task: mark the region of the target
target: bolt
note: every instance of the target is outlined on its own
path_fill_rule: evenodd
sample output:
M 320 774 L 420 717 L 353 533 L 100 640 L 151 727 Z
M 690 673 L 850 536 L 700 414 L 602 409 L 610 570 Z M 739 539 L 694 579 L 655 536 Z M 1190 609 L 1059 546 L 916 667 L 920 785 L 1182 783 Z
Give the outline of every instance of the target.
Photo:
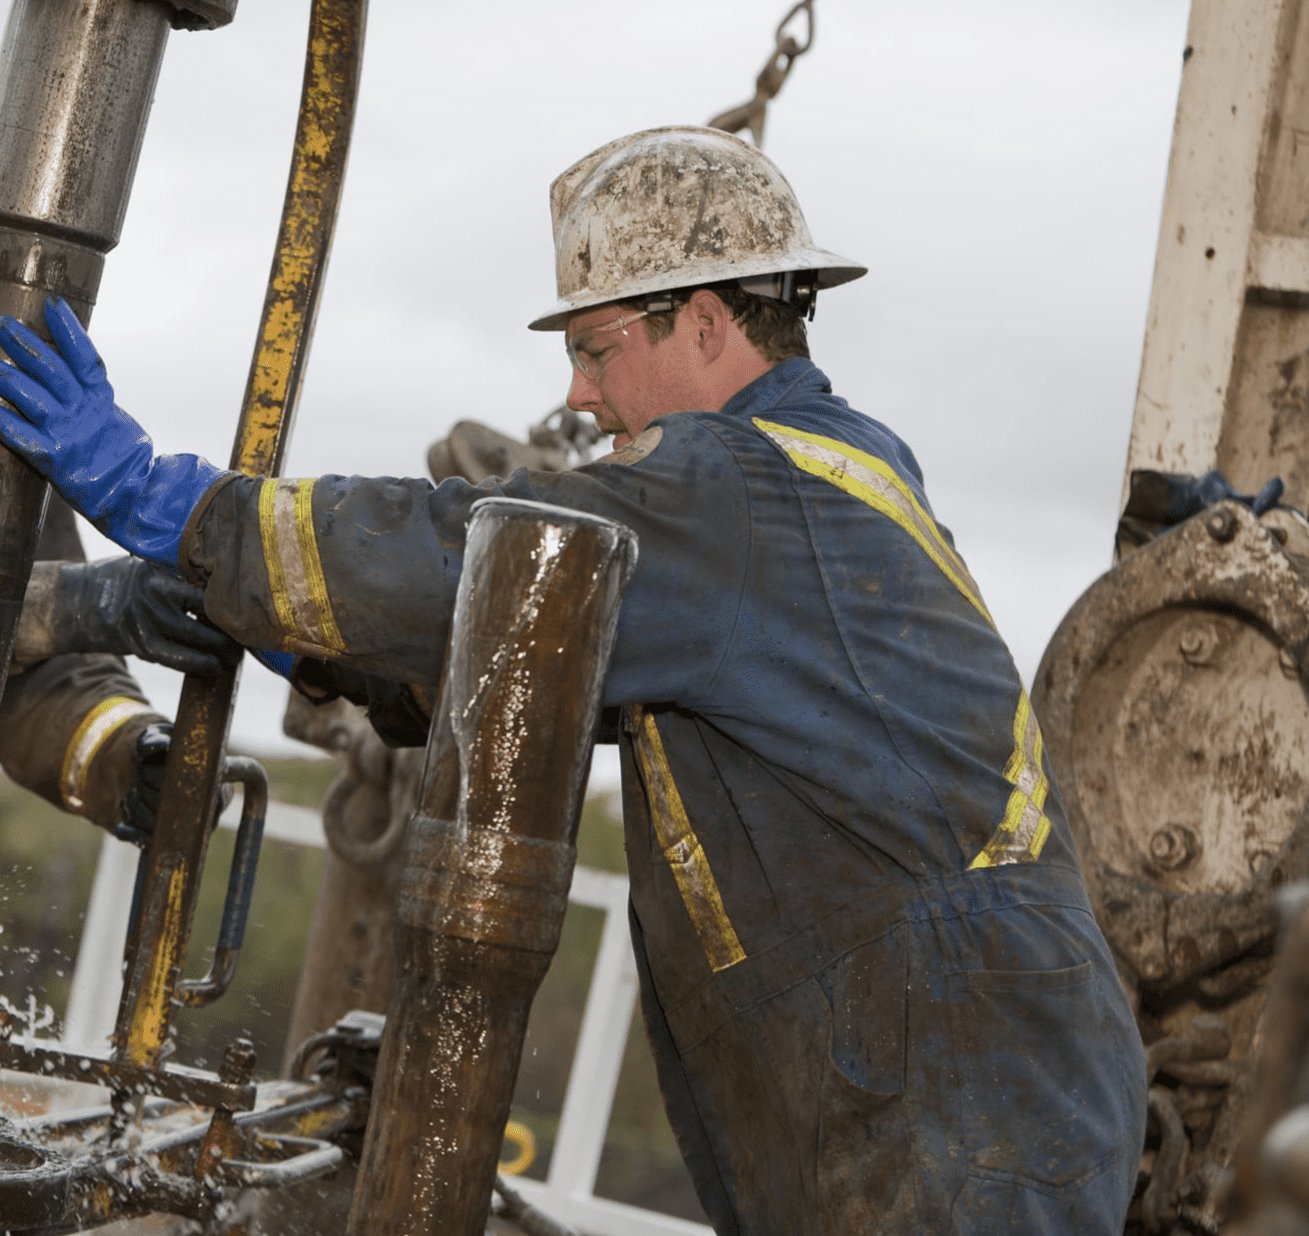
M 1199 842 L 1192 830 L 1182 825 L 1170 825 L 1155 832 L 1149 841 L 1149 851 L 1152 861 L 1158 866 L 1167 870 L 1177 870 L 1192 863 L 1201 851 Z
M 232 1085 L 244 1085 L 252 1079 L 257 1060 L 256 1053 L 252 1042 L 248 1038 L 240 1037 L 231 1042 L 225 1050 L 219 1070 L 219 1077 L 224 1083 Z
M 1251 874 L 1256 877 L 1262 876 L 1272 865 L 1275 861 L 1275 854 L 1266 850 L 1256 850 L 1249 855 L 1248 862 Z
M 1159 959 L 1150 959 L 1141 964 L 1141 977 L 1147 981 L 1156 982 L 1163 979 L 1168 974 L 1168 966 L 1165 960 Z
M 1197 665 L 1209 663 L 1218 643 L 1217 631 L 1210 624 L 1192 624 L 1183 630 L 1179 638 L 1179 649 L 1183 657 L 1189 664 Z
M 1283 647 L 1279 652 L 1279 665 L 1285 677 L 1293 680 L 1299 678 L 1299 665 L 1297 657 L 1290 649 Z
M 1206 527 L 1211 536 L 1216 540 L 1223 543 L 1230 541 L 1235 535 L 1237 528 L 1236 520 L 1231 511 L 1221 509 L 1215 511 L 1206 518 Z

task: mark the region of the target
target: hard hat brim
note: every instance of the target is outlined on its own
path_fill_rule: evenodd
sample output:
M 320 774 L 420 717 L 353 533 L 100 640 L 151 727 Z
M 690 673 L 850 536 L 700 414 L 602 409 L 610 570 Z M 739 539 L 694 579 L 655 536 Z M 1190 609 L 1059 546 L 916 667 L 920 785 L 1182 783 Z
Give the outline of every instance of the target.
M 616 302 L 629 303 L 647 295 L 736 279 L 791 272 L 816 271 L 818 288 L 824 289 L 850 282 L 866 274 L 868 268 L 825 250 L 813 248 L 789 251 L 784 262 L 756 257 L 731 264 L 718 259 L 699 268 L 695 263 L 639 281 L 628 281 L 621 287 L 592 286 L 574 296 L 561 298 L 543 314 L 530 322 L 527 328 L 537 331 L 562 331 L 573 313 Z

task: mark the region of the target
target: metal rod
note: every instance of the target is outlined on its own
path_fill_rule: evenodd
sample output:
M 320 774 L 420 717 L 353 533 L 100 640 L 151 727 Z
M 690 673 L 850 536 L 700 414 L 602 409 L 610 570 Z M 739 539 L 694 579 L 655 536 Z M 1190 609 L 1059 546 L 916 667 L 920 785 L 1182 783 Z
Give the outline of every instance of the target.
M 315 0 L 311 14 L 300 112 L 283 214 L 255 351 L 230 466 L 253 475 L 276 475 L 284 452 L 304 370 L 343 182 L 362 57 L 366 0 Z M 186 953 L 216 799 L 237 677 L 236 670 L 205 681 L 189 675 L 183 685 L 154 832 L 148 849 L 139 927 L 128 945 L 124 985 L 114 1038 L 118 1058 L 142 1064 L 155 1064 L 163 1053 Z
M 622 591 L 635 557 L 633 535 L 618 524 L 538 504 L 491 498 L 473 507 L 441 699 L 433 722 L 418 809 L 411 820 L 395 921 L 397 975 L 390 1004 L 349 1228 L 352 1236 L 428 1233 L 438 1227 L 451 1236 L 480 1236 L 484 1228 L 531 1002 L 557 946 L 575 859 L 575 834 Z

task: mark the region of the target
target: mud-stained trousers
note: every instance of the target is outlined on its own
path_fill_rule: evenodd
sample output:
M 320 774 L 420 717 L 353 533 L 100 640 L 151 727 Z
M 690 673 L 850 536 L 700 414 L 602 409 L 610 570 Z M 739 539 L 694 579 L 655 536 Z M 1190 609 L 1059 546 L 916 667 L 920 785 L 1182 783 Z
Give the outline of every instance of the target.
M 638 917 L 632 917 L 644 1012 L 669 1116 L 706 1211 L 720 1236 L 780 1236 L 931 1233 L 1120 1236 L 1144 1137 L 1144 1059 L 1136 1029 L 1125 1009 L 1108 953 L 1086 954 L 1090 913 L 1078 880 L 1063 873 L 1010 867 L 913 884 L 904 890 L 903 912 L 797 979 L 798 958 L 783 949 L 718 975 L 697 998 L 669 1011 L 660 1004 Z M 859 920 L 886 920 L 885 907 L 854 908 L 826 932 L 836 950 L 860 935 Z M 768 987 L 758 970 L 776 970 L 779 990 L 751 1003 L 741 995 Z

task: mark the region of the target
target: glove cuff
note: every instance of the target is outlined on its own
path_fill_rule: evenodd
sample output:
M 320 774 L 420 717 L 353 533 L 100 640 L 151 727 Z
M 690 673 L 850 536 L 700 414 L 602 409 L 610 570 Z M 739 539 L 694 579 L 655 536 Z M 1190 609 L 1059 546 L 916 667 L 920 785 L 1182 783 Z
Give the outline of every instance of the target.
M 139 485 L 125 487 L 127 501 L 114 504 L 116 509 L 95 525 L 131 553 L 181 575 L 179 557 L 183 533 L 193 512 L 211 488 L 229 474 L 195 454 L 160 455 L 152 461 Z

